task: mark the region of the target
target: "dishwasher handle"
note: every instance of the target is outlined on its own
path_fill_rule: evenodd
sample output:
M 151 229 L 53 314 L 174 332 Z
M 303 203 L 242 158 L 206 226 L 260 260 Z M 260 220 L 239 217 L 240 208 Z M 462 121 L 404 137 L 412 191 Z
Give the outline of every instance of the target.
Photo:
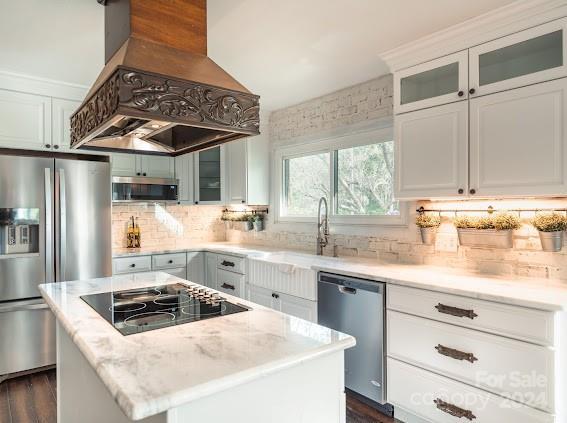
M 337 285 L 338 291 L 344 294 L 347 294 L 356 295 L 357 291 L 355 288 L 348 287 L 339 285 Z
M 325 283 L 337 285 L 341 293 L 356 294 L 356 290 L 361 290 L 373 292 L 383 295 L 385 291 L 385 284 L 384 282 L 362 279 L 323 272 L 319 272 L 318 279 L 318 283 Z M 350 289 L 343 290 L 340 288 L 348 288 Z

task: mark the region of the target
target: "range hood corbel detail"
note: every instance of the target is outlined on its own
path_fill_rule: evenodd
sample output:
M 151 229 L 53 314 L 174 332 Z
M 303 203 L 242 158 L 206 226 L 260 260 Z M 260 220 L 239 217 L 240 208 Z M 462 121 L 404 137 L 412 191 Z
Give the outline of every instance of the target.
M 174 155 L 200 150 L 246 136 L 259 135 L 259 97 L 250 93 L 206 56 L 206 2 L 202 0 L 108 0 L 106 8 L 106 55 L 117 42 L 109 23 L 125 20 L 130 24 L 126 39 L 109 60 L 84 102 L 71 118 L 71 144 L 73 148 L 89 148 L 128 152 L 150 152 Z M 183 32 L 180 36 L 188 37 L 188 32 L 195 31 L 196 47 L 175 38 L 175 28 L 168 22 L 167 29 L 163 27 L 172 13 L 176 13 L 176 20 Z M 151 17 L 153 25 L 150 32 L 142 22 Z M 198 36 L 205 37 L 205 48 L 199 41 Z M 114 33 L 124 33 L 123 28 L 117 28 Z

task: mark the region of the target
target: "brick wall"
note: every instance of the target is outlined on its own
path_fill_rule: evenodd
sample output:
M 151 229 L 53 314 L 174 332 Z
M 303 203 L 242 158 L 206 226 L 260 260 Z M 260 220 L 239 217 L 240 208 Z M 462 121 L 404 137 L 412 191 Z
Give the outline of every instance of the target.
M 514 236 L 514 249 L 502 250 L 462 247 L 458 245 L 457 233 L 451 222 L 450 213 L 444 215 L 435 246 L 422 245 L 418 229 L 414 223 L 416 203 L 411 203 L 407 205 L 410 211 L 408 228 L 374 228 L 375 236 L 332 235 L 325 255 L 332 255 L 335 244 L 340 256 L 359 256 L 390 262 L 437 265 L 463 268 L 477 273 L 497 275 L 515 275 L 567 279 L 567 247 L 561 253 L 549 253 L 541 251 L 538 234 L 528 223 L 529 216 L 523 216 L 525 224 Z M 392 77 L 389 75 L 348 88 L 270 114 L 270 141 L 272 146 L 297 144 L 324 138 L 337 132 L 347 133 L 360 125 L 392 116 Z M 315 225 L 308 232 L 280 230 L 268 221 L 264 232 L 242 232 L 228 229 L 226 237 L 229 241 L 280 247 L 314 252 L 316 240 Z M 429 207 L 444 208 L 486 208 L 489 203 L 497 208 L 536 207 L 567 207 L 567 198 L 546 201 L 518 200 L 513 202 L 493 201 L 480 205 L 462 201 L 457 205 L 449 203 L 417 204 Z
M 182 248 L 198 242 L 225 241 L 226 237 L 225 225 L 220 219 L 223 207 L 217 206 L 197 206 L 134 204 L 128 205 L 112 205 L 112 234 L 113 248 L 126 247 L 126 232 L 129 219 L 132 215 L 139 218 L 138 220 L 142 235 L 142 247 L 177 248 Z

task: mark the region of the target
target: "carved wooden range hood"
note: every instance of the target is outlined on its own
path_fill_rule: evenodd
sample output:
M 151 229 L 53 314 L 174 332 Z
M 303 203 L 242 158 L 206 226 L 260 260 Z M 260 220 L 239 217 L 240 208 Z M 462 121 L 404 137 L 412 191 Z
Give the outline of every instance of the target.
M 71 118 L 71 147 L 126 152 L 150 152 L 174 155 L 200 150 L 246 136 L 259 134 L 259 97 L 252 94 L 207 56 L 206 17 L 206 0 L 96 0 L 105 6 L 105 66 L 83 103 Z

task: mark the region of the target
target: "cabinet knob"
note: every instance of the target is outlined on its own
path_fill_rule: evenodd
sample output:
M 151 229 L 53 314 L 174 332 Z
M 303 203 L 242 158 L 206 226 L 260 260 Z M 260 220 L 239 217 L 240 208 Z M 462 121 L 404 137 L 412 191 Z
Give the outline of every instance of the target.
M 139 172 L 136 173 L 137 176 L 141 176 L 141 173 Z
M 168 263 L 168 264 L 172 264 L 173 262 L 173 260 L 169 260 Z
M 196 204 L 198 204 L 198 201 L 193 202 Z
M 275 299 L 278 299 L 279 297 L 279 295 L 275 293 L 272 293 L 272 297 Z
M 244 203 L 247 201 L 243 200 L 240 202 Z
M 145 172 L 144 171 L 143 176 L 147 176 Z
M 45 148 L 51 148 L 51 145 L 49 144 L 45 144 Z
M 469 192 L 470 194 L 474 195 L 476 192 L 476 190 L 474 189 L 470 189 Z
M 458 194 L 463 194 L 464 193 L 464 189 L 460 188 L 459 190 L 458 188 Z
M 59 149 L 59 145 L 54 145 L 53 148 L 55 149 Z
M 131 264 L 130 265 L 131 268 L 135 268 L 136 265 L 133 263 Z
M 473 94 L 477 91 L 473 88 L 472 88 L 469 90 L 469 94 Z
M 462 90 L 458 92 L 458 96 L 461 97 L 464 95 L 464 90 L 463 92 Z

